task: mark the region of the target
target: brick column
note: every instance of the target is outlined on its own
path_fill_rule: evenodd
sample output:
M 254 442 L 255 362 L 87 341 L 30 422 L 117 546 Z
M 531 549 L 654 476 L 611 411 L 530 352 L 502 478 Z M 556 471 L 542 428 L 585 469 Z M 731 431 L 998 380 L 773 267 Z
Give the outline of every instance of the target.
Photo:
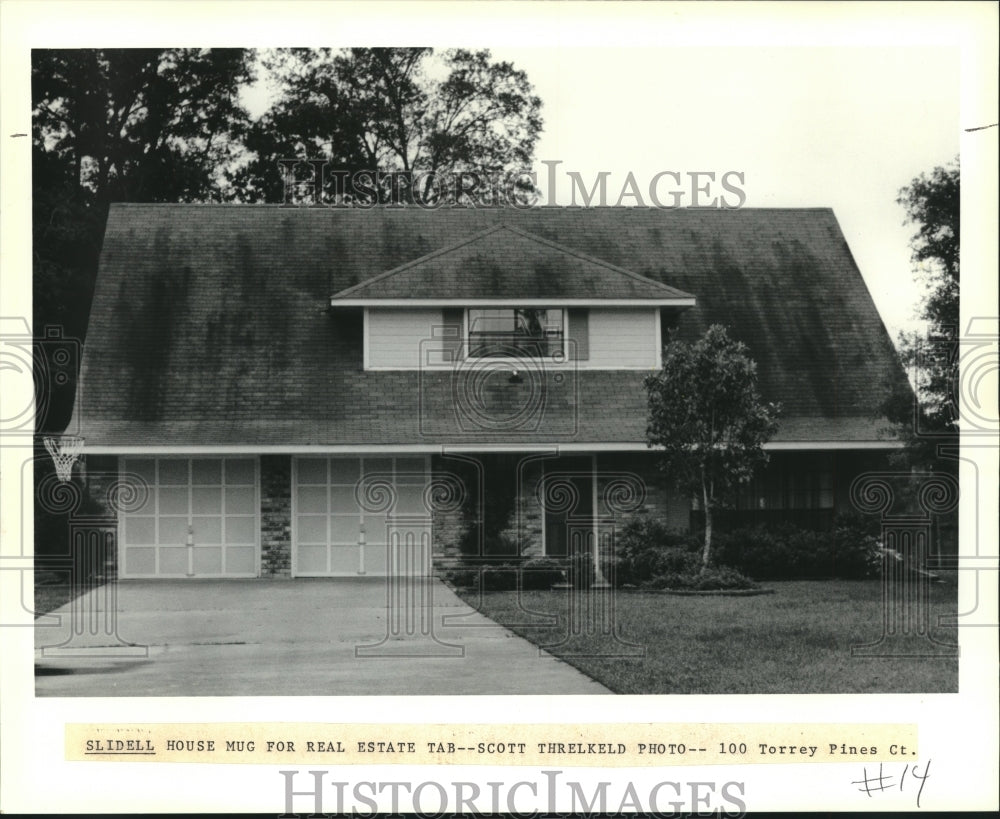
M 291 573 L 291 455 L 261 455 L 260 463 L 261 572 L 262 576 L 272 576 L 289 577 Z

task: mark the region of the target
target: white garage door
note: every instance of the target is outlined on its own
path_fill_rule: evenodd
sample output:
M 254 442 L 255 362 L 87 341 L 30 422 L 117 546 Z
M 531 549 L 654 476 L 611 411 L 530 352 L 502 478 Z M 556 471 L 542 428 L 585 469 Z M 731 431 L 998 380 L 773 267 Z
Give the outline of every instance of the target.
M 138 475 L 149 488 L 144 506 L 122 513 L 119 526 L 120 576 L 127 578 L 216 577 L 253 577 L 258 575 L 259 531 L 256 459 L 250 458 L 122 458 L 120 465 L 123 472 Z M 194 548 L 187 547 L 189 534 Z
M 293 464 L 293 576 L 357 576 L 424 575 L 430 572 L 430 523 L 424 500 L 427 477 L 425 458 L 296 457 Z

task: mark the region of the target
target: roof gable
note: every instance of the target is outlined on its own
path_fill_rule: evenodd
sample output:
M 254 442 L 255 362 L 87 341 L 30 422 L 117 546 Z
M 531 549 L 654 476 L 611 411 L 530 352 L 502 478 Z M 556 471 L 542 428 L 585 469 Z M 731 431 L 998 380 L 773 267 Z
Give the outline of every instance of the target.
M 330 304 L 359 306 L 396 300 L 471 304 L 481 301 L 511 300 L 515 302 L 544 299 L 560 304 L 583 303 L 634 302 L 667 305 L 693 305 L 694 296 L 678 289 L 518 228 L 502 223 L 382 273 L 333 295 Z

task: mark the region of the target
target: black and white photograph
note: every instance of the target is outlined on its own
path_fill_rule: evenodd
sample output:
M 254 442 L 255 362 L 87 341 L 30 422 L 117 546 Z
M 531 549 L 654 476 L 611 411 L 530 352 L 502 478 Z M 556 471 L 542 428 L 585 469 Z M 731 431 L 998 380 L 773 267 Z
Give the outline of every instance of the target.
M 797 805 L 816 787 L 840 810 L 899 810 L 957 804 L 949 770 L 982 771 L 967 806 L 986 810 L 997 744 L 965 756 L 936 745 L 957 716 L 996 727 L 997 272 L 996 245 L 996 77 L 995 4 L 886 4 L 869 13 L 828 4 L 418 3 L 250 5 L 244 21 L 230 4 L 97 7 L 74 43 L 63 20 L 49 33 L 23 3 L 7 2 L 4 83 L 4 299 L 1 331 L 4 618 L 26 730 L 38 719 L 58 766 L 101 771 L 145 753 L 149 778 L 189 761 L 192 794 L 143 803 L 136 780 L 124 801 L 147 811 L 247 808 L 206 791 L 214 770 L 232 786 L 256 766 L 209 755 L 211 740 L 128 733 L 127 726 L 244 725 L 270 807 L 324 812 L 305 794 L 312 765 L 397 765 L 410 740 L 330 730 L 352 724 L 453 724 L 456 740 L 416 742 L 412 765 L 567 765 L 566 810 L 596 810 L 582 765 L 636 766 L 660 785 L 670 765 L 717 765 L 707 797 L 685 783 L 673 808 L 732 812 Z M 594 736 L 580 724 L 703 724 L 813 724 L 911 726 L 920 754 L 897 740 L 826 742 L 795 734 L 789 752 L 846 772 L 773 791 L 786 762 L 784 740 L 660 742 L 662 735 Z M 519 741 L 513 733 L 462 746 L 461 724 L 577 725 L 564 741 Z M 599 793 L 603 812 L 660 811 L 648 783 Z M 485 785 L 474 789 L 424 801 L 443 810 L 490 812 Z M 274 723 L 328 725 L 307 741 L 252 733 Z M 30 812 L 20 791 L 3 808 Z

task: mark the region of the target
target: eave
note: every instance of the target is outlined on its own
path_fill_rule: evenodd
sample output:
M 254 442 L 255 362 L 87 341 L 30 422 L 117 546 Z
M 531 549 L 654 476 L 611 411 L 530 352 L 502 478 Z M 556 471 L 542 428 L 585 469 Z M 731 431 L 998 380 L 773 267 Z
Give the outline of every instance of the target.
M 585 298 L 515 298 L 462 299 L 405 299 L 395 298 L 379 299 L 371 298 L 349 299 L 331 298 L 330 303 L 331 308 L 383 307 L 390 308 L 459 307 L 463 308 L 476 307 L 533 307 L 542 308 L 565 307 L 603 307 L 607 308 L 668 307 L 688 308 L 696 305 L 695 297 L 650 299 L 607 299 Z

